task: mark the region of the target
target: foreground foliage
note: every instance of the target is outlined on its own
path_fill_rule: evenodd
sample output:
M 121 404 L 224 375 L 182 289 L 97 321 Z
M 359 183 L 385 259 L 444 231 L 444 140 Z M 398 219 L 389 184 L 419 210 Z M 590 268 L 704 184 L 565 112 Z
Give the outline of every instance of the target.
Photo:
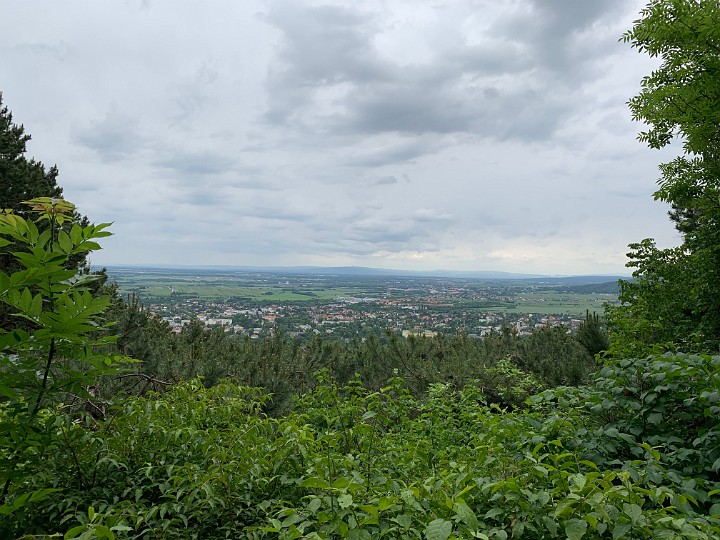
M 166 394 L 128 399 L 109 421 L 90 431 L 79 422 L 55 423 L 53 459 L 34 472 L 29 489 L 62 489 L 62 495 L 35 505 L 25 530 L 36 534 L 71 529 L 68 537 L 89 534 L 134 538 L 521 538 L 713 538 L 720 534 L 719 420 L 720 357 L 663 357 L 626 363 L 600 373 L 589 389 L 562 388 L 534 397 L 532 410 L 509 413 L 484 404 L 478 387 L 433 384 L 424 400 L 413 399 L 401 379 L 393 379 L 380 391 L 368 391 L 355 381 L 342 388 L 321 373 L 318 387 L 298 400 L 294 411 L 276 419 L 262 413 L 267 394 L 229 382 L 207 389 L 196 381 L 182 383 Z M 664 382 L 658 374 L 674 373 Z
M 105 225 L 82 226 L 75 222 L 66 233 L 62 226 L 73 219 L 74 206 L 59 199 L 37 198 L 25 203 L 39 215 L 36 221 L 27 220 L 7 210 L 0 215 L 0 248 L 12 245 L 26 248 L 12 253 L 21 269 L 10 274 L 0 271 L 0 300 L 16 323 L 13 329 L 0 329 L 0 482 L 0 515 L 11 515 L 9 531 L 22 527 L 27 515 L 27 505 L 44 499 L 57 490 L 46 486 L 27 492 L 27 486 L 33 483 L 38 469 L 48 459 L 53 459 L 58 425 L 72 423 L 71 418 L 56 408 L 62 404 L 82 402 L 91 397 L 90 386 L 97 383 L 103 375 L 115 373 L 119 359 L 100 353 L 113 339 L 96 335 L 103 327 L 99 318 L 111 302 L 108 296 L 90 294 L 87 285 L 98 278 L 71 268 L 75 258 L 99 247 L 95 240 L 108 235 Z M 43 230 L 37 226 L 45 220 L 49 223 Z

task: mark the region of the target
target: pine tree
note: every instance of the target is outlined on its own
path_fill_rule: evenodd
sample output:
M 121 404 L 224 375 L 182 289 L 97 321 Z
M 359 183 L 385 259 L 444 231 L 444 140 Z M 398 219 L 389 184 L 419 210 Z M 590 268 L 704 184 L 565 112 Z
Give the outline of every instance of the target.
M 24 126 L 14 123 L 12 113 L 2 102 L 3 95 L 0 91 L 0 211 L 13 213 L 27 220 L 33 217 L 29 207 L 22 202 L 40 197 L 61 198 L 63 190 L 57 183 L 58 169 L 54 166 L 47 169 L 42 162 L 26 157 L 27 145 L 31 138 L 25 131 Z M 10 274 L 23 268 L 11 253 L 27 249 L 14 242 L 0 249 L 0 270 Z M 68 269 L 79 269 L 83 274 L 90 271 L 86 264 L 86 253 L 73 254 L 68 263 Z M 90 221 L 75 211 L 71 219 L 63 225 L 69 231 L 74 221 L 86 227 Z M 3 305 L 0 309 L 0 327 L 6 327 L 9 322 L 7 308 Z M 99 288 L 107 280 L 103 270 L 95 287 Z M 41 231 L 50 225 L 42 221 L 39 225 Z
M 2 93 L 0 93 L 0 209 L 11 209 L 17 214 L 26 214 L 26 208 L 22 207 L 21 202 L 27 200 L 38 197 L 61 197 L 62 189 L 57 184 L 58 169 L 54 166 L 48 169 L 40 162 L 25 157 L 27 142 L 31 139 L 31 135 L 26 134 L 23 125 L 18 125 L 13 122 L 13 116 L 6 106 L 3 106 Z

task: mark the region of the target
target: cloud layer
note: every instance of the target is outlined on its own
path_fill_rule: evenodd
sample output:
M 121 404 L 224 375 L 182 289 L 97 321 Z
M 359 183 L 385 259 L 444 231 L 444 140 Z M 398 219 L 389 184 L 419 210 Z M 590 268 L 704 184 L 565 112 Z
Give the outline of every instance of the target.
M 623 272 L 627 244 L 651 235 L 664 245 L 677 241 L 664 208 L 651 200 L 659 162 L 669 159 L 672 151 L 650 151 L 638 143 L 625 104 L 653 63 L 617 41 L 642 7 L 642 2 L 512 0 L 504 3 L 470 0 L 446 3 L 370 0 L 355 4 L 306 1 L 218 1 L 210 7 L 183 0 L 150 0 L 91 5 L 77 1 L 22 3 L 0 0 L 8 24 L 0 37 L 0 90 L 16 118 L 33 136 L 30 154 L 46 163 L 58 165 L 66 195 L 95 221 L 113 221 L 116 234 L 94 258 L 100 264 L 366 265 L 387 268 L 486 270 L 557 273 Z

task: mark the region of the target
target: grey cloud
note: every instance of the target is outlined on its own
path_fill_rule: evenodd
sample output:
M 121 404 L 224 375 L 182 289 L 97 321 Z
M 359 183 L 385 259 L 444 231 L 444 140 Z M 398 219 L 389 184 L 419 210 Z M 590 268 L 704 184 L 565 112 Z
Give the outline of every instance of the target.
M 371 15 L 336 7 L 283 9 L 274 11 L 268 20 L 284 33 L 279 59 L 284 67 L 269 74 L 268 81 L 272 104 L 266 115 L 271 121 L 296 127 L 324 138 L 340 135 L 365 135 L 378 133 L 423 134 L 467 133 L 498 139 L 506 138 L 536 141 L 548 137 L 574 110 L 573 92 L 585 79 L 599 76 L 586 66 L 588 59 L 576 51 L 573 39 L 577 33 L 616 10 L 620 0 L 602 3 L 583 0 L 564 0 L 562 4 L 543 2 L 519 4 L 529 9 L 503 13 L 482 42 L 470 44 L 462 42 L 439 52 L 433 63 L 416 66 L 392 65 L 381 58 L 372 43 L 379 24 Z M 344 82 L 346 88 L 335 97 L 336 106 L 329 111 L 319 108 L 313 99 L 322 91 Z
M 369 39 L 372 26 L 371 18 L 356 11 L 337 6 L 300 6 L 294 3 L 283 2 L 282 4 L 275 3 L 267 19 L 283 31 L 284 37 L 280 50 L 279 59 L 281 66 L 278 71 L 283 81 L 302 86 L 313 86 L 350 80 L 375 80 L 384 78 L 387 70 L 379 61 Z
M 529 141 L 545 139 L 566 118 L 572 114 L 571 100 L 566 99 L 562 101 L 546 93 L 541 94 L 533 90 L 517 90 L 502 92 L 494 88 L 467 89 L 453 88 L 425 88 L 399 86 L 365 93 L 354 102 L 352 113 L 337 124 L 350 127 L 364 134 L 383 132 L 396 132 L 404 134 L 448 134 L 461 132 L 499 139 L 514 138 Z
M 422 208 L 417 210 L 413 213 L 413 219 L 417 222 L 430 222 L 447 221 L 452 220 L 453 216 L 447 213 L 439 212 L 433 209 L 426 209 Z
M 172 116 L 170 125 L 174 127 L 178 126 L 192 118 L 203 106 L 206 101 L 206 99 L 202 92 L 194 89 L 188 90 L 172 99 L 172 102 L 175 106 L 175 110 Z
M 232 158 L 224 154 L 197 151 L 193 152 L 179 151 L 173 153 L 155 161 L 154 165 L 171 170 L 183 176 L 208 175 L 223 173 L 233 169 L 237 162 Z
M 398 182 L 397 178 L 393 176 L 383 176 L 375 181 L 374 184 L 377 185 L 388 185 L 397 184 Z
M 218 80 L 219 72 L 216 66 L 212 62 L 208 61 L 203 61 L 196 70 L 195 75 L 195 79 L 198 84 L 209 85 L 214 83 Z
M 31 155 L 59 165 L 67 196 L 97 221 L 116 221 L 116 234 L 98 255 L 105 263 L 130 262 L 304 264 L 321 261 L 394 267 L 512 265 L 502 269 L 569 271 L 592 269 L 581 250 L 588 246 L 621 268 L 626 244 L 641 237 L 675 234 L 663 208 L 651 208 L 660 153 L 641 158 L 633 149 L 637 126 L 631 126 L 624 103 L 651 67 L 648 60 L 616 43 L 643 0 L 473 0 L 439 3 L 375 0 L 351 2 L 265 0 L 223 1 L 212 11 L 190 3 L 125 0 L 103 7 L 47 4 L 47 9 L 35 10 L 24 2 L 7 3 L 11 19 L 33 20 L 33 25 L 8 25 L 0 37 L 1 63 L 7 73 L 7 103 L 33 135 Z M 543 250 L 556 258 L 538 261 Z
M 66 42 L 46 43 L 23 43 L 14 47 L 19 53 L 26 53 L 30 55 L 45 56 L 43 55 L 51 56 L 54 60 L 65 61 L 68 55 L 68 46 Z
M 370 147 L 363 147 L 356 150 L 354 154 L 344 160 L 342 164 L 353 167 L 378 167 L 389 164 L 409 161 L 418 157 L 432 153 L 440 147 L 440 143 L 418 137 L 403 137 L 390 141 L 382 140 L 376 142 L 372 141 Z
M 485 39 L 482 44 L 470 45 L 454 52 L 454 55 L 446 59 L 454 69 L 464 72 L 479 73 L 486 75 L 497 75 L 511 73 L 521 73 L 531 70 L 533 66 L 532 59 L 526 52 L 526 48 L 519 42 L 504 38 Z
M 211 60 L 206 59 L 200 62 L 197 66 L 191 78 L 172 90 L 174 96 L 171 100 L 175 106 L 175 110 L 171 120 L 171 126 L 177 126 L 186 123 L 205 108 L 210 101 L 209 93 L 213 84 L 216 84 L 220 76 L 218 69 Z
M 350 113 L 344 118 L 340 118 L 337 124 L 340 130 L 345 126 L 362 133 L 395 132 L 407 134 L 438 133 L 448 133 L 469 131 L 473 118 L 477 113 L 470 104 L 465 102 L 451 91 L 441 87 L 427 87 L 423 89 L 417 85 L 397 84 L 357 90 L 347 104 Z
M 587 27 L 599 20 L 612 14 L 621 6 L 626 5 L 625 0 L 606 0 L 599 2 L 592 0 L 554 0 L 550 2 L 543 0 L 531 0 L 531 4 L 545 26 L 561 35 L 574 32 Z
M 146 141 L 139 133 L 136 120 L 116 113 L 109 113 L 105 118 L 79 130 L 74 137 L 78 143 L 98 153 L 103 160 L 112 162 L 124 159 L 142 148 Z
M 315 218 L 312 213 L 300 211 L 292 208 L 292 206 L 280 203 L 276 205 L 257 205 L 247 204 L 240 207 L 236 210 L 236 216 L 245 217 L 251 217 L 264 220 L 275 221 L 287 221 L 299 223 L 302 222 L 311 221 Z
M 604 52 L 599 46 L 582 50 L 581 56 L 575 47 L 574 39 L 581 32 L 596 23 L 616 13 L 620 7 L 628 5 L 621 0 L 609 0 L 600 2 L 591 0 L 558 0 L 550 2 L 543 0 L 529 0 L 527 4 L 529 10 L 516 12 L 500 19 L 492 29 L 493 33 L 515 42 L 521 42 L 527 55 L 533 58 L 533 63 L 559 74 L 563 73 L 569 76 L 577 75 L 582 62 L 588 60 L 586 54 L 599 55 Z
M 331 86 L 346 81 L 354 82 L 384 79 L 386 69 L 378 59 L 372 48 L 367 31 L 371 19 L 356 12 L 343 7 L 329 6 L 314 7 L 275 2 L 266 19 L 281 30 L 283 37 L 276 62 L 270 73 L 266 84 L 269 92 L 271 105 L 265 113 L 265 118 L 274 123 L 283 124 L 294 121 L 298 109 L 307 106 L 318 88 Z
M 423 250 L 437 249 L 438 236 L 451 225 L 452 216 L 430 209 L 418 209 L 408 216 L 391 218 L 378 216 L 357 221 L 347 226 L 344 231 L 343 238 L 359 249 L 364 246 L 367 254 L 380 250 L 397 251 L 417 249 L 419 245 Z
M 239 178 L 227 181 L 226 184 L 231 187 L 246 190 L 269 191 L 273 192 L 282 191 L 282 188 L 279 187 L 270 183 L 264 179 L 262 174 L 251 174 L 249 178 Z
M 223 194 L 219 193 L 207 188 L 200 189 L 191 189 L 183 191 L 180 198 L 181 201 L 187 204 L 195 205 L 203 207 L 213 206 L 214 207 L 220 206 L 225 202 L 224 199 Z

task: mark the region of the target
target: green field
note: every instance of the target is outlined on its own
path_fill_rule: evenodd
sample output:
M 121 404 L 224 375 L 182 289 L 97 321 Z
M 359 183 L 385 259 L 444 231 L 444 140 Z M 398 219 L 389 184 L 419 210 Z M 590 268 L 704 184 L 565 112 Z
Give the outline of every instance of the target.
M 266 301 L 286 302 L 328 301 L 344 296 L 355 296 L 363 292 L 353 288 L 308 289 L 283 286 L 258 286 L 252 287 L 240 284 L 224 283 L 209 283 L 204 280 L 196 282 L 178 281 L 171 284 L 163 283 L 158 283 L 152 280 L 145 281 L 117 279 L 118 291 L 120 295 L 138 294 L 142 299 L 167 298 L 174 296 L 181 298 L 195 297 L 208 300 L 220 300 L 232 298 L 242 298 Z
M 120 295 L 137 294 L 143 301 L 180 301 L 194 299 L 210 301 L 236 301 L 261 304 L 273 303 L 322 304 L 334 302 L 341 297 L 390 298 L 411 304 L 426 305 L 435 301 L 440 309 L 517 314 L 531 313 L 540 315 L 561 314 L 581 317 L 586 311 L 601 312 L 605 304 L 615 302 L 617 298 L 614 294 L 571 292 L 546 286 L 542 287 L 526 282 L 497 282 L 474 280 L 436 280 L 388 277 L 328 276 L 237 273 L 138 271 L 111 272 L 111 278 L 117 284 Z
M 530 295 L 526 294 L 521 295 L 515 300 L 516 306 L 502 310 L 508 313 L 530 313 L 547 315 L 554 314 L 585 315 L 586 311 L 595 312 L 602 312 L 606 303 L 614 303 L 618 296 L 610 294 L 586 294 L 559 292 L 544 292 Z

